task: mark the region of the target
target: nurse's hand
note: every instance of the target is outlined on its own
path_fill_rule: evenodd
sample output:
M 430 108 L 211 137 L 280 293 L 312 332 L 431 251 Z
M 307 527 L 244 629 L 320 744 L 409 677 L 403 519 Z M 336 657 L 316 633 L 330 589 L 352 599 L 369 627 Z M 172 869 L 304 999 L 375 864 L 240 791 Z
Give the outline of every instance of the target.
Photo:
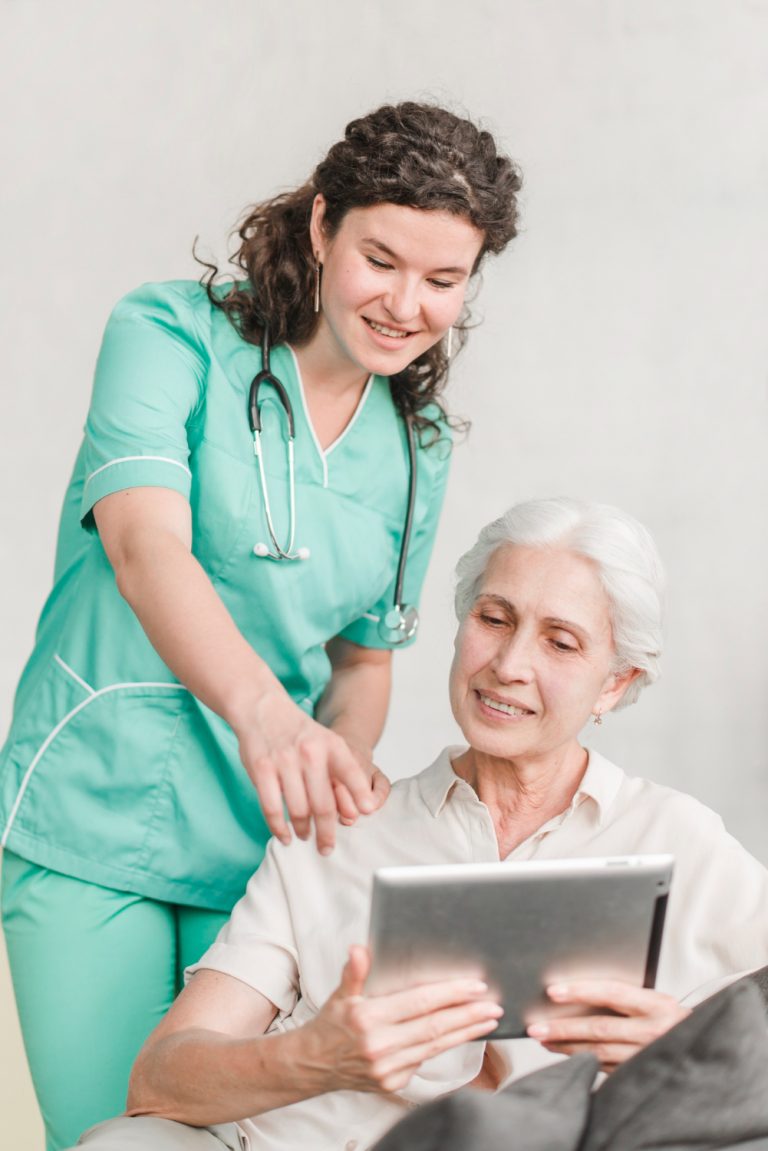
M 454 979 L 422 985 L 387 995 L 373 996 L 363 994 L 371 958 L 366 947 L 352 947 L 338 987 L 313 1020 L 300 1028 L 301 1048 L 295 1067 L 296 1077 L 321 1076 L 317 1087 L 322 1092 L 343 1090 L 392 1093 L 404 1088 L 425 1061 L 456 1046 L 493 1032 L 503 1011 L 489 996 L 487 985 L 472 979 Z
M 555 1053 L 570 1055 L 580 1052 L 591 1052 L 599 1061 L 603 1071 L 610 1072 L 690 1014 L 690 1009 L 682 1007 L 673 997 L 652 989 L 640 988 L 621 981 L 597 980 L 574 980 L 568 983 L 555 984 L 547 988 L 549 998 L 559 1004 L 578 1004 L 611 1009 L 615 1015 L 593 1015 L 553 1018 L 527 1026 L 527 1034 Z
M 298 838 L 308 839 L 314 824 L 317 846 L 321 854 L 328 854 L 334 847 L 337 821 L 353 822 L 359 814 L 368 814 L 382 805 L 389 791 L 389 782 L 361 749 L 353 750 L 342 736 L 314 720 L 298 707 L 283 690 L 262 697 L 249 720 L 235 728 L 243 764 L 258 793 L 263 813 L 271 832 L 285 845 L 291 842 L 291 825 Z

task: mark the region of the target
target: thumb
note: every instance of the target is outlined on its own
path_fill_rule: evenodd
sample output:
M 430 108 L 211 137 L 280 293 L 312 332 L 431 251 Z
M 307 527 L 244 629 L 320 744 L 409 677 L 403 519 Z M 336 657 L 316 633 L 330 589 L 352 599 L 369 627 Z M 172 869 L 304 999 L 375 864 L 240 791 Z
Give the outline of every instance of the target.
M 375 768 L 371 781 L 371 786 L 375 805 L 374 810 L 376 810 L 382 806 L 388 797 L 391 789 L 390 781 L 386 775 L 377 768 Z
M 370 954 L 367 948 L 359 945 L 352 945 L 349 949 L 349 957 L 343 969 L 339 989 L 340 996 L 347 997 L 359 996 L 363 994 L 364 985 L 371 966 Z

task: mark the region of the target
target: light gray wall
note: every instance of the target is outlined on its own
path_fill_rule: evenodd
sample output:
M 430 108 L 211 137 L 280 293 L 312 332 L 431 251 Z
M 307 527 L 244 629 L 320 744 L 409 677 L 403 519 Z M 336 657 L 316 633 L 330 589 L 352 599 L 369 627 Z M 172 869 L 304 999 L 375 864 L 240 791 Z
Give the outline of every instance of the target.
M 482 523 L 517 498 L 562 492 L 619 503 L 645 521 L 656 535 L 671 578 L 665 678 L 635 708 L 609 720 L 595 737 L 597 745 L 629 769 L 695 792 L 716 808 L 756 853 L 768 860 L 766 839 L 766 532 L 768 235 L 768 0 L 326 0 L 132 0 L 132 4 L 96 0 L 2 0 L 0 156 L 4 173 L 2 215 L 3 416 L 0 422 L 0 531 L 3 591 L 0 603 L 0 728 L 9 721 L 12 692 L 50 579 L 57 514 L 82 427 L 101 329 L 114 299 L 143 280 L 197 275 L 189 253 L 192 237 L 221 254 L 226 233 L 245 204 L 302 180 L 351 117 L 389 99 L 430 95 L 483 119 L 525 168 L 524 232 L 507 255 L 487 268 L 477 310 L 485 319 L 456 368 L 450 402 L 475 422 L 472 436 L 456 453 L 446 510 L 424 599 L 421 642 L 397 659 L 395 697 L 379 759 L 394 776 L 418 770 L 454 732 L 444 696 L 452 633 L 450 568 Z M 5 981 L 0 990 L 0 1115 L 17 1151 L 40 1147 Z

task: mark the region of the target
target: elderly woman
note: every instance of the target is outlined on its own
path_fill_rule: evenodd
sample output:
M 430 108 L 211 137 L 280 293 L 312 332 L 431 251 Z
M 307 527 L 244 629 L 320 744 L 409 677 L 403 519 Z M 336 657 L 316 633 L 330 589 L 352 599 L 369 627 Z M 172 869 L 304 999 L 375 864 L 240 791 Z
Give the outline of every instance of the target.
M 521 503 L 483 530 L 476 545 L 459 563 L 456 605 L 460 623 L 450 678 L 450 702 L 468 746 L 447 749 L 420 775 L 397 783 L 387 804 L 360 827 L 341 827 L 335 854 L 324 858 L 307 842 L 285 847 L 275 840 L 220 937 L 195 967 L 184 991 L 147 1043 L 134 1069 L 127 1116 L 96 1128 L 82 1140 L 92 1151 L 143 1148 L 359 1149 L 370 1147 L 408 1108 L 467 1084 L 492 1090 L 532 1065 L 531 1053 L 593 1051 L 608 1071 L 688 1014 L 681 1000 L 701 985 L 768 961 L 768 873 L 726 833 L 718 816 L 691 798 L 624 772 L 578 742 L 583 724 L 629 703 L 659 674 L 662 573 L 653 542 L 643 527 L 614 508 L 562 499 Z M 532 1024 L 528 1040 L 469 1042 L 491 1036 L 500 1012 L 483 984 L 452 979 L 376 998 L 364 992 L 370 957 L 364 947 L 373 870 L 391 864 L 539 859 L 638 852 L 673 852 L 676 868 L 656 991 L 598 979 L 548 989 L 554 1002 L 592 1004 L 597 1013 Z

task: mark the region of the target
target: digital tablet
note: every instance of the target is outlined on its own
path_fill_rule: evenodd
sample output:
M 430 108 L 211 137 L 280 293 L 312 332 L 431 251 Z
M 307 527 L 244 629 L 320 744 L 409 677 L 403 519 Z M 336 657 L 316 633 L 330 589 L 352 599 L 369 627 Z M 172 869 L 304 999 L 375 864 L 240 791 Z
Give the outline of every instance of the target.
M 556 1005 L 544 994 L 548 984 L 579 978 L 619 979 L 644 987 L 654 987 L 673 864 L 672 855 L 637 855 L 620 857 L 567 859 L 536 862 L 411 866 L 380 869 L 374 874 L 369 937 L 373 963 L 365 991 L 377 995 L 440 979 L 465 976 L 484 979 L 505 1010 L 493 1038 L 521 1037 L 530 1021 L 556 1015 L 599 1013 L 595 1008 Z

